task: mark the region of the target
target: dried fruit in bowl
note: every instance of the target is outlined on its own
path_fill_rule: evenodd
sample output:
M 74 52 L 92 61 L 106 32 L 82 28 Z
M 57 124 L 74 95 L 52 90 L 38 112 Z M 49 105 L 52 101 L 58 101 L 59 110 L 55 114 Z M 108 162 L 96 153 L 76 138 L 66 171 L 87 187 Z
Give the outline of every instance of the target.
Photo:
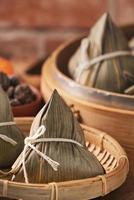
M 2 72 L 0 72 L 0 85 L 7 94 L 9 98 L 10 102 L 12 106 L 17 106 L 25 104 L 28 104 L 32 102 L 36 99 L 36 96 L 33 91 L 30 87 L 29 85 L 22 83 L 20 83 L 19 79 L 15 76 L 10 76 L 8 77 L 6 73 Z

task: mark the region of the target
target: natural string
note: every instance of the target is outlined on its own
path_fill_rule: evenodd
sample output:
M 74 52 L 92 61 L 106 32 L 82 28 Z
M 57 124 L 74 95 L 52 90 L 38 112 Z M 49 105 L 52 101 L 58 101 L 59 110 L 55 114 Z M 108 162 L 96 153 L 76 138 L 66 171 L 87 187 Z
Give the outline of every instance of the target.
M 51 194 L 51 200 L 58 200 L 58 198 L 59 196 L 57 183 L 53 182 L 48 184 L 52 187 Z M 54 199 L 54 197 L 55 197 L 55 198 Z
M 121 155 L 118 160 L 118 164 L 121 160 L 121 159 L 125 159 L 127 162 L 127 172 L 129 172 L 129 161 L 127 155 L 123 154 L 125 155 Z
M 16 124 L 16 122 L 12 121 L 8 121 L 10 122 L 0 122 L 0 127 L 7 126 L 17 125 Z
M 22 164 L 24 174 L 25 182 L 28 183 L 29 183 L 26 167 L 25 163 L 26 153 L 28 149 L 29 146 L 32 150 L 33 150 L 41 157 L 48 162 L 48 164 L 52 167 L 54 171 L 57 171 L 60 164 L 41 152 L 37 149 L 35 149 L 37 148 L 33 145 L 40 142 L 63 142 L 72 143 L 77 145 L 83 147 L 83 145 L 76 141 L 71 139 L 61 138 L 38 138 L 40 137 L 45 133 L 46 129 L 44 125 L 41 125 L 38 129 L 36 133 L 32 136 L 27 137 L 24 141 L 25 143 L 24 149 L 22 153 L 22 159 L 20 159 L 20 163 L 17 162 L 17 166 L 14 164 L 12 168 L 13 171 L 15 171 L 15 168 L 19 166 L 18 165 Z M 13 175 L 12 180 L 15 178 L 15 175 Z
M 0 139 L 1 139 L 6 142 L 9 143 L 14 146 L 18 143 L 14 140 L 5 135 L 1 134 L 0 135 Z M 7 126 L 11 126 L 16 124 L 16 123 L 12 121 L 10 122 L 2 122 L 0 123 L 0 127 Z
M 3 180 L 3 192 L 2 193 L 3 197 L 7 197 L 8 185 L 8 180 Z
M 102 181 L 102 196 L 105 196 L 107 193 L 107 183 L 105 175 L 101 175 L 97 176 L 100 177 Z
M 107 133 L 102 132 L 101 137 L 100 146 L 102 150 L 103 148 L 103 142 L 105 138 L 106 134 Z
M 90 61 L 87 54 L 88 46 L 88 44 L 89 42 L 87 38 L 84 38 L 81 43 L 80 50 L 81 48 L 80 53 L 80 62 L 77 69 L 76 74 L 77 75 L 76 80 L 78 82 L 80 81 L 80 77 L 83 71 L 83 70 L 87 70 L 88 69 L 92 66 L 102 61 L 113 58 L 123 56 L 134 56 L 134 52 L 121 50 L 108 53 L 106 53 L 104 54 L 91 59 Z
M 97 176 L 100 177 L 102 181 L 102 194 L 104 197 L 107 193 L 107 184 L 106 177 L 104 175 L 100 176 L 102 175 Z M 121 155 L 118 160 L 118 164 L 119 163 L 121 159 L 125 159 L 127 162 L 128 170 L 129 172 L 129 161 L 127 156 L 125 155 Z

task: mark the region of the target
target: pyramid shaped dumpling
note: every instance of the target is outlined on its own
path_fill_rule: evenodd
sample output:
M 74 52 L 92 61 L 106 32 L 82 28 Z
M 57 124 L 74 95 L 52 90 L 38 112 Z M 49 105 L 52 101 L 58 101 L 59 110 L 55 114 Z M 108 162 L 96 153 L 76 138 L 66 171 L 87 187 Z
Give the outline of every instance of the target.
M 90 32 L 88 37 L 83 39 L 80 46 L 71 58 L 69 62 L 69 70 L 72 77 L 75 81 L 81 84 L 92 87 L 109 91 L 121 93 L 125 93 L 126 89 L 134 84 L 134 57 L 128 46 L 127 40 L 120 29 L 113 23 L 108 13 L 105 13 L 92 28 Z M 106 55 L 105 59 L 100 60 L 100 56 Z M 93 60 L 97 60 L 94 63 Z
M 41 110 L 35 118 L 32 125 L 30 133 L 30 137 L 25 140 L 30 142 L 34 147 L 33 150 L 26 142 L 27 147 L 23 153 L 20 156 L 12 168 L 12 173 L 14 173 L 14 180 L 23 182 L 27 181 L 31 183 L 44 183 L 64 181 L 80 179 L 91 177 L 104 174 L 104 170 L 103 168 L 95 156 L 86 149 L 85 145 L 85 141 L 83 132 L 79 124 L 70 109 L 59 95 L 56 90 L 52 94 L 51 98 L 45 106 Z M 39 155 L 37 151 L 40 151 L 43 155 L 47 156 L 55 162 L 57 166 L 53 167 L 49 162 Z M 39 136 L 39 138 L 36 137 L 37 134 L 42 125 L 45 127 L 43 134 Z M 50 139 L 54 140 L 57 139 L 58 141 L 41 142 L 42 139 Z M 73 140 L 74 143 L 69 142 L 61 141 L 62 139 Z M 26 172 L 24 175 L 24 166 L 25 165 Z M 38 142 L 35 140 L 39 140 Z
M 4 170 L 5 169 L 10 168 L 19 155 L 23 149 L 24 145 L 24 138 L 21 132 L 13 120 L 13 117 L 10 105 L 8 98 L 6 94 L 0 86 L 0 170 Z

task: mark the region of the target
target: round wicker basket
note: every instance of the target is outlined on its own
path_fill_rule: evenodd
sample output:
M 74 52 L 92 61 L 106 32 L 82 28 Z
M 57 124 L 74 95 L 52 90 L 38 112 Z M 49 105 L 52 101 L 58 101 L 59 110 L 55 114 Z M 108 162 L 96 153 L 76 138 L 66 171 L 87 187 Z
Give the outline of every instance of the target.
M 106 171 L 105 175 L 79 180 L 63 182 L 46 184 L 28 184 L 8 181 L 6 180 L 0 180 L 0 196 L 18 199 L 29 200 L 38 200 L 36 199 L 45 200 L 75 200 L 73 199 L 82 200 L 86 200 L 105 195 L 109 193 L 117 188 L 122 185 L 126 178 L 128 171 L 129 167 L 129 163 L 126 154 L 120 145 L 110 136 L 105 133 L 95 129 L 82 125 L 87 143 L 87 146 L 90 152 L 92 152 L 102 164 Z M 16 120 L 18 125 L 23 132 L 28 135 L 32 120 L 31 118 L 21 118 Z
M 87 125 L 107 132 L 117 139 L 122 144 L 133 147 L 134 142 L 134 96 L 118 94 L 118 93 L 109 92 L 97 89 L 90 87 L 83 86 L 79 84 L 74 81 L 69 77 L 68 67 L 68 61 L 80 44 L 82 37 L 81 37 L 60 46 L 44 64 L 42 72 L 41 84 L 41 88 L 44 99 L 47 100 L 50 96 L 55 87 L 63 97 L 68 104 L 72 106 L 75 111 L 75 113 L 79 114 L 79 118 L 81 118 L 81 122 Z

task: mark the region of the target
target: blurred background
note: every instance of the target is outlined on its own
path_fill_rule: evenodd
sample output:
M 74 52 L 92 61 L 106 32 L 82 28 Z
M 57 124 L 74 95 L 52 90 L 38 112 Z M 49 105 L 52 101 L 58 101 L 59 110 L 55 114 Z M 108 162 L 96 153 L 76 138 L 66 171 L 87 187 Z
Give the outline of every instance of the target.
M 114 21 L 118 24 L 124 26 L 134 24 L 134 1 L 132 0 L 68 0 L 0 0 L 0 54 L 13 60 L 15 66 L 18 71 L 34 63 L 38 60 L 43 59 L 47 56 L 59 45 L 63 42 L 67 40 L 71 39 L 82 33 L 88 32 L 89 29 L 95 22 L 105 11 L 109 11 Z

